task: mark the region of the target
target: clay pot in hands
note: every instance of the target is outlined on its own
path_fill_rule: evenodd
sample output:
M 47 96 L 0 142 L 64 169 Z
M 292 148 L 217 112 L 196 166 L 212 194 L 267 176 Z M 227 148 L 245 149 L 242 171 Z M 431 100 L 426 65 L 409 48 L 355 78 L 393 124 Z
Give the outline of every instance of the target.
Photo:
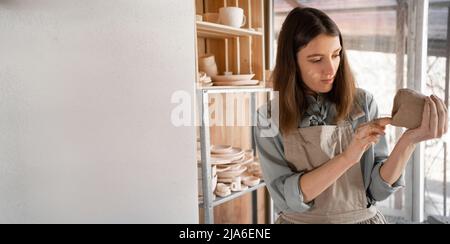
M 410 89 L 400 89 L 397 93 L 394 99 L 394 103 L 392 113 L 392 126 L 404 127 L 409 129 L 413 129 L 417 128 L 421 125 L 425 102 L 426 102 L 426 96 L 415 91 Z

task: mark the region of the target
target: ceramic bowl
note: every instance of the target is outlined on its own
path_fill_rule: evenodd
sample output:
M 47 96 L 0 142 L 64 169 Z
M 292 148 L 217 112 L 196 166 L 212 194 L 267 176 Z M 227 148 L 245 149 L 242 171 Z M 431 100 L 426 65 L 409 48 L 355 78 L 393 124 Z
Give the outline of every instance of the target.
M 242 182 L 243 184 L 248 186 L 253 187 L 259 184 L 261 180 L 260 178 L 253 176 L 250 176 L 242 178 Z
M 247 170 L 247 167 L 243 166 L 242 166 L 237 170 L 230 171 L 218 172 L 217 174 L 219 178 L 233 178 L 239 176 Z
M 219 196 L 223 197 L 227 196 L 231 194 L 231 190 L 229 186 L 223 183 L 218 183 L 216 188 L 215 193 L 216 194 Z
M 219 76 L 217 75 L 212 77 L 213 81 L 218 82 L 222 82 L 239 81 L 247 81 L 252 79 L 255 75 L 256 74 L 243 74 L 241 75 L 227 75 Z
M 214 165 L 223 165 L 230 164 L 232 161 L 233 160 L 221 158 L 217 158 L 211 157 L 211 164 Z
M 212 154 L 212 159 L 223 159 L 233 161 L 242 159 L 245 155 L 245 153 L 242 149 L 238 148 L 232 148 L 232 150 L 227 153 L 223 154 Z
M 225 165 L 215 165 L 218 166 L 216 169 L 216 172 L 222 172 L 229 171 L 231 168 L 231 166 Z M 219 167 L 220 166 L 226 166 L 224 167 Z
M 232 183 L 235 179 L 236 178 L 218 178 L 218 182 L 221 183 L 228 183 L 228 184 Z
M 228 145 L 214 145 L 212 146 L 211 147 L 211 153 L 216 154 L 230 154 L 228 153 L 232 152 L 232 146 Z
M 214 86 L 255 86 L 259 85 L 260 81 L 256 80 L 244 80 L 242 81 L 231 81 L 217 82 L 213 82 Z

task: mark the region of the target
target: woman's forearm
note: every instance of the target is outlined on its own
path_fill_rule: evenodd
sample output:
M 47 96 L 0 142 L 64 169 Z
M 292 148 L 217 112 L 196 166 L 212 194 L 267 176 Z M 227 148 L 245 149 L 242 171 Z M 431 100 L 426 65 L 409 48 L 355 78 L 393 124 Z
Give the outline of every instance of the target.
M 300 179 L 299 184 L 303 194 L 304 202 L 308 203 L 313 200 L 323 192 L 330 186 L 350 168 L 352 164 L 345 160 L 342 155 L 338 155 L 329 161 L 318 168 L 303 175 Z
M 415 144 L 410 142 L 410 140 L 402 136 L 394 148 L 392 152 L 381 168 L 380 171 L 381 178 L 390 185 L 393 185 L 400 177 L 404 171 L 408 161 L 415 149 Z

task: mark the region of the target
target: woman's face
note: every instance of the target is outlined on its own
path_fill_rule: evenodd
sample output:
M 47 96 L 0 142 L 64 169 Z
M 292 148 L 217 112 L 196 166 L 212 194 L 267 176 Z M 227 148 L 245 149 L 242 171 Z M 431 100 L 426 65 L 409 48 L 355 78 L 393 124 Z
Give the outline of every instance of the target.
M 299 66 L 304 83 L 313 93 L 327 93 L 332 90 L 334 79 L 340 63 L 340 53 L 342 49 L 338 36 L 332 36 L 321 34 L 312 40 L 303 48 L 297 53 L 297 62 Z

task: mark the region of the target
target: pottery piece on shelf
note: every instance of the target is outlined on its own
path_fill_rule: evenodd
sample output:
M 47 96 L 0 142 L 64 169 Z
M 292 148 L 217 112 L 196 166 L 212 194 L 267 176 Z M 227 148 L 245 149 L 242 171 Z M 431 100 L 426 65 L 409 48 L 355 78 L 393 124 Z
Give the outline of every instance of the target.
M 224 165 L 229 164 L 233 161 L 228 159 L 215 158 L 211 157 L 211 162 L 209 162 L 213 165 Z
M 231 152 L 232 152 L 232 146 L 228 145 L 214 145 L 212 146 L 211 147 L 211 153 L 216 154 L 227 154 Z
M 225 167 L 217 167 L 216 172 L 222 172 L 229 171 L 231 168 L 231 166 L 225 165 L 215 165 L 218 166 L 227 166 Z
M 233 182 L 234 180 L 234 178 L 218 178 L 218 182 L 221 183 L 227 183 L 229 184 Z
M 205 84 L 206 83 L 211 83 L 212 81 L 211 77 L 210 77 L 204 72 L 199 72 L 198 77 L 198 82 L 201 83 Z
M 238 160 L 232 161 L 231 164 L 235 165 L 239 164 L 241 165 L 245 165 L 253 162 L 254 160 L 254 159 L 253 155 L 244 155 L 244 157 Z
M 233 152 L 228 154 L 212 154 L 211 157 L 211 161 L 215 162 L 218 161 L 224 161 L 222 162 L 228 161 L 228 163 L 232 163 L 233 161 L 240 160 L 245 157 L 245 152 L 239 149 L 233 149 Z M 223 164 L 225 163 L 221 163 L 219 164 Z M 216 164 L 218 163 L 213 163 Z
M 211 82 L 207 83 L 203 83 L 202 86 L 205 87 L 212 87 L 213 85 L 213 83 Z
M 243 166 L 242 166 L 237 170 L 230 171 L 218 172 L 217 174 L 219 178 L 231 178 L 239 176 L 247 170 L 247 167 Z
M 229 170 L 227 171 L 238 171 L 244 168 L 245 167 L 243 167 L 240 165 L 231 165 Z
M 235 155 L 237 156 L 227 157 L 219 157 L 211 156 L 211 163 L 215 165 L 233 164 L 236 164 L 233 162 L 238 162 L 242 161 L 245 156 L 246 155 Z
M 244 15 L 244 11 L 242 8 L 236 7 L 223 7 L 219 9 L 219 22 L 224 25 L 230 26 L 235 28 L 239 28 L 245 25 L 246 23 L 246 16 Z
M 231 81 L 217 82 L 213 82 L 214 86 L 254 86 L 259 85 L 260 81 L 256 80 L 243 80 L 241 81 Z
M 200 57 L 199 58 L 198 64 L 199 66 L 199 71 L 204 72 L 210 77 L 217 76 L 218 72 L 218 68 L 215 60 L 215 56 L 211 54 L 206 54 Z
M 230 186 L 231 190 L 231 191 L 235 192 L 244 191 L 248 189 L 248 186 L 244 185 L 241 184 L 241 177 L 235 177 L 233 181 Z
M 216 176 L 217 174 L 217 166 L 216 165 L 212 165 L 211 168 L 211 174 L 212 176 Z
M 216 190 L 215 194 L 218 196 L 224 198 L 222 197 L 226 197 L 230 195 L 231 195 L 231 189 L 228 190 L 224 192 L 217 192 Z
M 256 75 L 254 74 L 242 74 L 240 75 L 226 75 L 220 76 L 218 75 L 212 76 L 213 81 L 218 82 L 224 82 L 237 81 L 241 81 L 250 80 Z
M 235 177 L 232 182 L 230 186 L 230 187 L 232 191 L 239 191 L 241 188 L 241 177 Z
M 221 197 L 225 197 L 231 195 L 231 191 L 230 187 L 225 184 L 221 183 L 218 183 L 216 187 L 216 189 L 215 194 Z
M 218 177 L 219 176 L 215 175 L 212 181 L 212 192 L 215 192 L 218 181 Z
M 238 148 L 232 148 L 232 149 L 225 153 L 219 154 L 212 154 L 212 157 L 219 158 L 224 158 L 229 159 L 234 158 L 233 159 L 234 161 L 236 157 L 240 158 L 240 157 L 245 155 L 245 153 L 242 149 Z
M 231 191 L 236 192 L 244 191 L 248 189 L 248 186 L 247 185 L 243 185 L 239 183 L 239 184 L 236 182 L 232 182 L 231 185 Z
M 248 173 L 259 178 L 262 178 L 263 176 L 260 164 L 259 162 L 254 162 L 247 165 L 246 165 L 248 169 L 247 170 Z
M 227 71 L 226 70 L 223 74 L 225 75 L 223 76 L 229 76 L 233 75 L 233 72 Z
M 261 180 L 260 178 L 253 176 L 249 176 L 247 177 L 243 177 L 242 179 L 242 183 L 250 187 L 253 187 L 259 184 Z

